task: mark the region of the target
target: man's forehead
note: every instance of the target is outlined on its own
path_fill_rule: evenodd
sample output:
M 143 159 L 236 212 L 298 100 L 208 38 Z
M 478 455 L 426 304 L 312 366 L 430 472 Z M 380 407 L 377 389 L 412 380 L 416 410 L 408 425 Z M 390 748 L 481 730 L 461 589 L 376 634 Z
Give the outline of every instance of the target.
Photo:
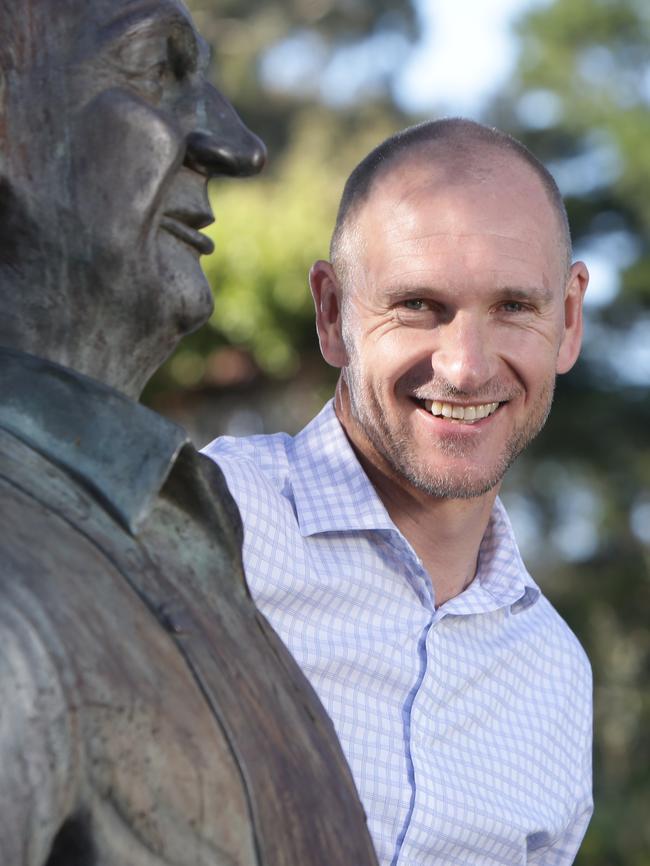
M 436 149 L 427 149 L 396 160 L 379 172 L 359 210 L 358 217 L 362 224 L 379 218 L 380 211 L 396 214 L 397 211 L 410 212 L 436 202 L 443 204 L 452 200 L 471 200 L 475 212 L 481 212 L 484 204 L 496 200 L 502 200 L 510 209 L 543 212 L 552 218 L 553 210 L 544 187 L 532 168 L 521 159 L 494 148 L 485 150 L 478 158 L 471 154 L 456 154 Z
M 384 170 L 379 176 L 354 217 L 348 239 L 356 253 L 356 258 L 368 267 L 374 267 L 374 261 L 379 260 L 386 245 L 397 244 L 391 256 L 411 258 L 428 249 L 441 248 L 452 238 L 452 249 L 470 254 L 472 237 L 476 250 L 494 250 L 515 260 L 523 248 L 539 249 L 553 261 L 560 238 L 556 215 L 543 186 L 532 169 L 519 159 L 504 159 L 498 156 L 493 163 L 484 163 L 479 170 L 464 172 L 463 167 L 452 160 L 444 162 L 406 161 Z
M 463 188 L 493 181 L 500 183 L 503 178 L 535 180 L 534 172 L 520 159 L 493 146 L 483 146 L 479 148 L 455 148 L 434 142 L 418 145 L 387 162 L 384 168 L 379 171 L 373 189 L 388 190 L 393 194 L 426 184 L 434 188 Z

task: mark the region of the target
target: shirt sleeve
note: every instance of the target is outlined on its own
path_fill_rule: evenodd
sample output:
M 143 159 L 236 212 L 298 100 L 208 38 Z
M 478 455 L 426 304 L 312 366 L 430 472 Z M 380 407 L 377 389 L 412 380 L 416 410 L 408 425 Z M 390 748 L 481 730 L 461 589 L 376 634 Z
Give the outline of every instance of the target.
M 73 760 L 71 715 L 67 707 L 52 651 L 36 625 L 40 613 L 28 607 L 17 606 L 5 595 L 0 606 L 0 840 L 0 863 L 4 866 L 39 866 L 46 861 L 56 834 L 72 806 L 74 794 L 72 766 Z
M 588 725 L 583 737 L 582 765 L 577 768 L 575 806 L 570 822 L 563 832 L 550 844 L 529 852 L 527 859 L 528 866 L 570 866 L 574 861 L 584 837 L 593 812 L 592 777 L 592 713 L 590 705 L 585 714 Z

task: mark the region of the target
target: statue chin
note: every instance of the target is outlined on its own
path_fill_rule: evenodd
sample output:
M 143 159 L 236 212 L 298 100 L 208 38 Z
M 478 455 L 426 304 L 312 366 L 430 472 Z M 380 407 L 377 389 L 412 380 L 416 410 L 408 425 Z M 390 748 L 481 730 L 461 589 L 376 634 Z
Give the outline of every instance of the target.
M 182 241 L 170 236 L 165 232 L 160 232 L 159 242 L 160 296 L 152 300 L 152 304 L 157 305 L 160 312 L 165 312 L 166 325 L 174 329 L 177 339 L 196 330 L 207 322 L 214 308 L 214 301 L 208 281 L 201 266 L 199 257 L 195 250 Z

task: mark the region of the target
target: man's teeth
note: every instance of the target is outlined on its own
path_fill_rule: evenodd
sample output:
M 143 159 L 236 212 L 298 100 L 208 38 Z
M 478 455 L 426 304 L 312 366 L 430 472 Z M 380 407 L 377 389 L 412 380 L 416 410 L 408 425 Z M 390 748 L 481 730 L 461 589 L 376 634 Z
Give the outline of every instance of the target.
M 438 416 L 471 423 L 482 419 L 494 413 L 499 406 L 498 402 L 468 406 L 464 406 L 438 401 L 424 400 L 423 402 L 426 410 L 431 412 L 434 416 Z

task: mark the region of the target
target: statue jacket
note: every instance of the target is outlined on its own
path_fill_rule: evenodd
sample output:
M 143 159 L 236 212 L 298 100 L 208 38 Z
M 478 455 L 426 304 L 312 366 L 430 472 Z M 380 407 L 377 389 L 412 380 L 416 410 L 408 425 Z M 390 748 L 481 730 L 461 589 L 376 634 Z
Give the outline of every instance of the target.
M 251 600 L 241 568 L 241 522 L 218 467 L 195 451 L 181 429 L 113 390 L 67 369 L 15 351 L 1 350 L 0 369 L 0 865 L 13 866 L 373 866 L 376 861 L 357 794 L 330 721 L 296 664 Z

